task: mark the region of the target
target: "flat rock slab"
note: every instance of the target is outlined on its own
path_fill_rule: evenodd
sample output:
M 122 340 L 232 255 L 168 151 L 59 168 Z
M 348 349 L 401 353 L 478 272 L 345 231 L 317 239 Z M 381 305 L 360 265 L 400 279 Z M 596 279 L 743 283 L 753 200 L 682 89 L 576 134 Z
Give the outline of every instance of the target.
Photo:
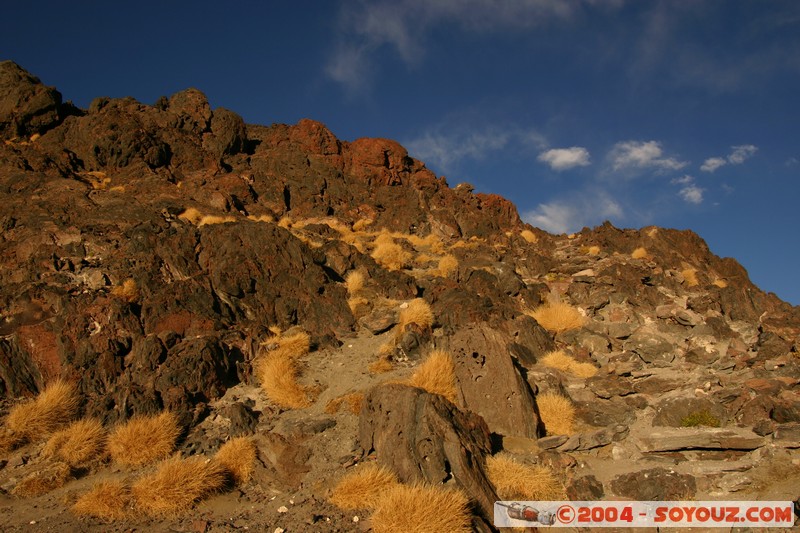
M 698 449 L 721 450 L 731 449 L 738 450 L 753 450 L 765 445 L 765 439 L 748 429 L 742 428 L 653 428 L 647 436 L 639 437 L 637 444 L 640 450 L 644 452 L 660 452 Z

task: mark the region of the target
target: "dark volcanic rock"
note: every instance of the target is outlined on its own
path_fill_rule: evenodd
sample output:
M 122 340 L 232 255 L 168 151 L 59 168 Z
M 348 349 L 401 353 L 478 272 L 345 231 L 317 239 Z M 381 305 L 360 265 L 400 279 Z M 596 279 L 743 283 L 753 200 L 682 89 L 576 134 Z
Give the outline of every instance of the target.
M 43 85 L 37 77 L 33 76 L 12 61 L 1 61 L 0 66 L 0 139 L 11 139 L 17 137 L 29 137 L 34 134 L 41 134 L 58 124 L 61 119 L 61 95 L 57 90 Z
M 697 489 L 695 479 L 691 476 L 669 471 L 663 468 L 654 468 L 621 475 L 612 480 L 611 485 L 612 491 L 620 496 L 636 500 L 653 501 L 674 501 L 692 499 Z
M 538 413 L 530 387 L 511 357 L 505 337 L 486 324 L 478 324 L 457 330 L 446 339 L 445 347 L 455 360 L 457 385 L 460 398 L 466 408 L 482 416 L 492 431 L 503 435 L 536 438 L 542 434 Z
M 435 485 L 451 479 L 474 499 L 483 516 L 491 520 L 493 504 L 498 497 L 486 476 L 485 457 L 492 451 L 489 430 L 482 418 L 472 413 L 465 413 L 439 395 L 432 395 L 420 389 L 399 385 L 383 385 L 374 389 L 367 395 L 360 415 L 359 428 L 359 444 L 366 453 L 375 452 L 378 462 L 393 470 L 402 482 L 426 481 Z

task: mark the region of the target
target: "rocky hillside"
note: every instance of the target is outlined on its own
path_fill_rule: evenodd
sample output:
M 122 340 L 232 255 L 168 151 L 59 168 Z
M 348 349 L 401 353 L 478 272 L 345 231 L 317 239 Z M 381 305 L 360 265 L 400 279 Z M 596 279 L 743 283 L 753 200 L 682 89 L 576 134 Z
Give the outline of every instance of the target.
M 800 470 L 800 310 L 756 288 L 736 260 L 716 257 L 695 233 L 652 227 L 626 231 L 607 224 L 572 235 L 551 235 L 522 223 L 513 204 L 498 196 L 473 193 L 468 183 L 452 187 L 394 141 L 383 139 L 338 140 L 323 124 L 305 119 L 294 125 L 250 126 L 231 110 L 211 108 L 203 93 L 191 88 L 149 105 L 130 99 L 96 98 L 86 110 L 77 108 L 15 63 L 0 62 L 0 390 L 4 413 L 28 402 L 58 377 L 74 386 L 81 402 L 74 416 L 97 419 L 110 431 L 135 415 L 174 412 L 182 432 L 175 445 L 183 456 L 214 453 L 228 438 L 245 434 L 257 445 L 258 457 L 253 478 L 235 491 L 198 502 L 191 512 L 165 519 L 196 531 L 241 529 L 349 531 L 357 514 L 330 503 L 333 486 L 359 463 L 385 465 L 401 482 L 453 486 L 468 497 L 472 528 L 488 532 L 494 499 L 511 498 L 491 472 L 492 457 L 510 457 L 523 466 L 548 468 L 567 497 L 578 499 L 797 499 Z M 60 486 L 25 499 L 15 490 L 23 480 L 53 466 L 43 437 L 15 440 L 10 421 L 0 459 L 0 525 L 4 531 L 22 530 L 33 520 L 45 528 L 109 531 L 102 519 L 73 514 L 68 507 L 98 479 L 136 479 L 142 471 L 121 468 L 107 458 L 70 470 Z M 311 338 L 287 372 L 297 379 L 304 401 L 294 406 L 271 395 L 262 361 L 277 357 L 283 341 L 300 332 Z M 413 378 L 437 349 L 450 354 L 453 392 L 443 395 Z M 123 531 L 158 519 L 133 511 L 114 526 Z M 560 427 L 551 414 L 553 395 L 566 401 L 556 419 L 573 423 Z M 353 409 L 336 409 L 348 397 Z M 381 530 L 380 509 L 372 526 Z

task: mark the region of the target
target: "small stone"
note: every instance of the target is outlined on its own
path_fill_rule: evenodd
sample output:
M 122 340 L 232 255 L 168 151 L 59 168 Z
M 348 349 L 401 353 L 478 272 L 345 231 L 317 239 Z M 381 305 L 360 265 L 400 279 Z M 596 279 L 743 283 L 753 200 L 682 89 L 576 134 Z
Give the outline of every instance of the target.
M 275 529 L 273 533 L 285 533 L 285 530 L 282 528 L 279 527 Z
M 286 506 L 282 506 L 277 509 L 278 514 L 279 513 L 286 513 L 288 512 L 288 508 Z
M 358 523 L 360 519 L 359 518 L 358 516 L 353 516 L 352 520 L 354 523 Z

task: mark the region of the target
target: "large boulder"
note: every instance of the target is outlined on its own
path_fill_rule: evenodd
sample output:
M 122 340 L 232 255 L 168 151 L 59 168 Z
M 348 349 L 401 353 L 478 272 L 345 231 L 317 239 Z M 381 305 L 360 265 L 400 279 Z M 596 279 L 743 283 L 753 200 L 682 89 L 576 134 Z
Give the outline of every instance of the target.
M 374 453 L 379 463 L 391 469 L 402 482 L 426 481 L 435 485 L 452 480 L 474 500 L 484 518 L 492 520 L 493 504 L 498 498 L 486 474 L 485 457 L 491 453 L 491 441 L 488 427 L 480 416 L 461 410 L 441 396 L 428 393 L 421 389 L 395 384 L 377 386 L 366 396 L 359 418 L 359 443 L 365 453 Z
M 523 377 L 511 354 L 506 336 L 485 324 L 478 324 L 457 330 L 444 341 L 444 347 L 453 355 L 459 397 L 462 405 L 483 417 L 492 431 L 505 436 L 536 438 L 543 434 L 533 394 L 528 383 Z

